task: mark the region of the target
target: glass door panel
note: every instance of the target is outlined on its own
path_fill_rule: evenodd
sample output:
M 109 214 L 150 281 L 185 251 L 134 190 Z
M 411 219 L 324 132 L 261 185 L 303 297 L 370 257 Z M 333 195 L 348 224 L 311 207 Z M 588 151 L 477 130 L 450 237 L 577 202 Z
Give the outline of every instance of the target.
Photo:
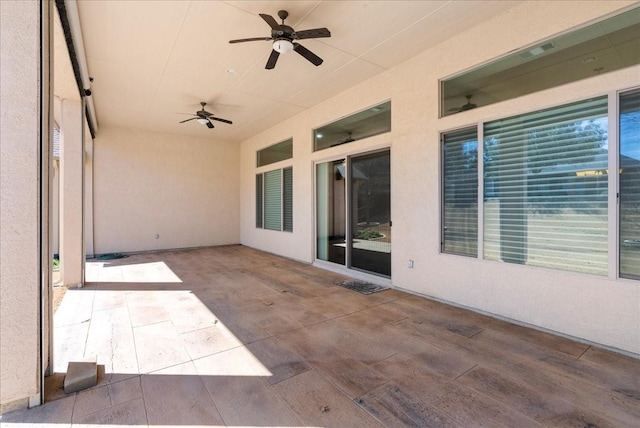
M 390 151 L 384 151 L 350 158 L 350 204 L 351 222 L 349 246 L 350 250 L 350 267 L 391 277 L 391 219 L 390 188 Z
M 346 261 L 346 168 L 345 159 L 316 165 L 316 191 L 317 199 L 316 203 L 317 209 L 316 221 L 317 225 L 317 259 L 345 265 Z

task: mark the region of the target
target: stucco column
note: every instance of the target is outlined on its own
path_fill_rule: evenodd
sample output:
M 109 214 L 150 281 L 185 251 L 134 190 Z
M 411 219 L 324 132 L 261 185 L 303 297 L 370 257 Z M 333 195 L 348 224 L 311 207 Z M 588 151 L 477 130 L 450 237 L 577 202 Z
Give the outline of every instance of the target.
M 84 130 L 85 128 L 85 147 L 84 194 L 84 231 L 85 255 L 90 257 L 94 255 L 93 224 L 93 146 L 93 141 L 88 126 L 85 121 Z
M 1 0 L 0 6 L 0 256 L 0 413 L 41 403 L 41 327 L 42 304 L 49 270 L 48 231 L 46 224 L 40 229 L 41 219 L 47 223 L 48 149 L 47 143 L 48 83 L 47 8 L 49 4 L 34 0 Z M 39 26 L 42 13 L 44 26 Z M 40 134 L 42 125 L 45 135 Z
M 60 126 L 61 145 L 60 158 L 60 221 L 59 219 L 60 270 L 62 281 L 66 286 L 75 287 L 82 287 L 85 256 L 83 237 L 83 167 L 85 159 L 83 145 L 83 118 L 81 101 L 67 100 L 61 100 L 61 114 L 62 122 Z

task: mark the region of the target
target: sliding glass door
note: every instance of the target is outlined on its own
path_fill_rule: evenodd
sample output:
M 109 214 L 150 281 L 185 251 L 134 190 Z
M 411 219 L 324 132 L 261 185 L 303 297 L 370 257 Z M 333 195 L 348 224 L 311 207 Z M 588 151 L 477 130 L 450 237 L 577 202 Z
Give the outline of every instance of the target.
M 390 153 L 386 151 L 360 155 L 316 165 L 317 249 L 317 259 L 332 262 L 356 269 L 385 276 L 391 276 L 391 227 L 390 204 Z
M 346 159 L 333 161 L 316 165 L 316 206 L 317 214 L 316 218 L 317 250 L 317 259 L 345 265 L 346 261 L 346 212 L 345 208 L 346 196 Z
M 387 276 L 391 276 L 391 231 L 390 176 L 390 160 L 389 151 L 385 151 L 351 158 L 350 179 L 351 188 L 350 197 L 351 217 L 350 266 L 362 270 Z

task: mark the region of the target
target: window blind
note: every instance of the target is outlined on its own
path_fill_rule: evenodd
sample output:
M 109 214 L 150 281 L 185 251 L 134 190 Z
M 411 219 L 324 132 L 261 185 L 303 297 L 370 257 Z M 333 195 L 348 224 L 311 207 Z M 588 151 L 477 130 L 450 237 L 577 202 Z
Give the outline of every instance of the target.
M 282 169 L 264 172 L 264 228 L 272 230 L 282 230 Z
M 477 256 L 477 210 L 478 188 L 477 130 L 475 127 L 443 135 L 443 212 L 442 251 L 448 253 Z
M 263 226 L 263 174 L 257 174 L 256 177 L 256 228 L 262 228 Z
M 293 172 L 291 167 L 283 169 L 283 230 L 291 232 L 293 231 Z
M 484 258 L 509 262 L 607 275 L 607 192 L 608 180 L 607 131 L 607 97 L 593 99 L 484 124 Z

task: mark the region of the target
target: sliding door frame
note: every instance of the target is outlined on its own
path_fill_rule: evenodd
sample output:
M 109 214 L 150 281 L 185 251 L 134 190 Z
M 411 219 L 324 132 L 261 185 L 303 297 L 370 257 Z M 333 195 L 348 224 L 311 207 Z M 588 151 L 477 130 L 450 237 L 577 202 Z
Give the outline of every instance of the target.
M 333 267 L 341 267 L 350 272 L 360 272 L 366 275 L 370 275 L 390 281 L 391 277 L 352 266 L 352 256 L 351 251 L 353 243 L 353 238 L 352 211 L 351 204 L 353 196 L 352 192 L 352 159 L 355 158 L 387 152 L 391 161 L 391 148 L 388 144 L 381 147 L 370 150 L 358 151 L 353 151 L 331 157 L 324 158 L 313 161 L 313 238 L 313 264 L 330 269 Z M 345 207 L 345 261 L 344 265 L 324 260 L 318 259 L 318 205 L 317 166 L 326 163 L 334 162 L 344 160 L 345 166 L 345 199 L 344 203 Z M 390 182 L 390 192 L 392 186 Z

